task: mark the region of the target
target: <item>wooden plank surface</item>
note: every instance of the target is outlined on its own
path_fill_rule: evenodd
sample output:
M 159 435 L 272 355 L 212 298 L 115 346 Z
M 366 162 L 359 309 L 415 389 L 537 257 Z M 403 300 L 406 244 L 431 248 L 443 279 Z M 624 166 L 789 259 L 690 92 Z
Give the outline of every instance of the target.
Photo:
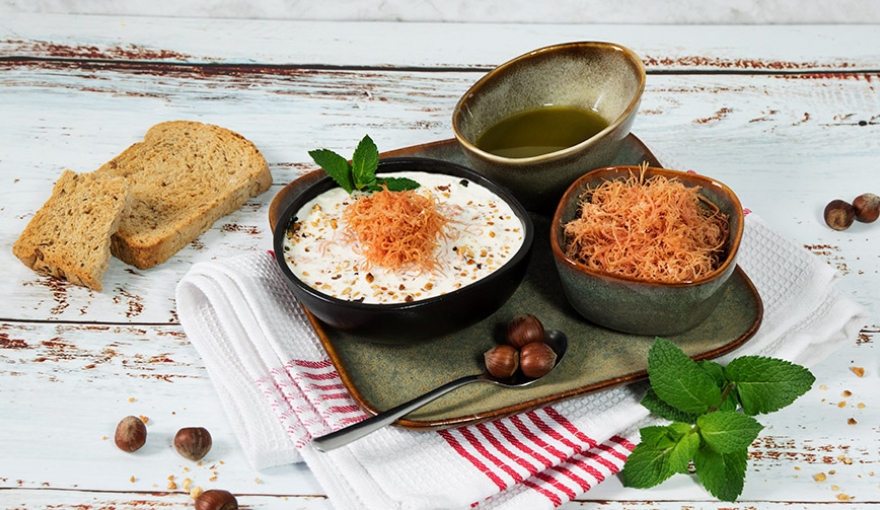
M 99 293 L 38 278 L 15 260 L 7 249 L 0 257 L 14 277 L 2 283 L 16 310 L 9 318 L 43 320 L 81 320 L 85 311 L 98 321 L 173 323 L 173 287 L 161 278 L 177 281 L 194 261 L 244 250 L 269 249 L 272 241 L 265 215 L 275 191 L 311 166 L 306 151 L 321 146 L 349 153 L 354 142 L 368 132 L 383 151 L 450 137 L 451 110 L 477 74 L 458 71 L 447 72 L 376 70 L 299 71 L 295 69 L 204 72 L 197 66 L 184 69 L 82 62 L 2 61 L 5 88 L 0 100 L 6 122 L 3 185 L 0 192 L 5 204 L 0 233 L 13 240 L 51 191 L 51 185 L 65 167 L 81 172 L 95 169 L 143 136 L 148 127 L 163 120 L 185 118 L 220 124 L 244 134 L 260 147 L 271 165 L 276 186 L 221 222 L 168 263 L 145 273 L 114 260 L 106 277 L 108 292 Z M 877 275 L 876 225 L 857 224 L 845 232 L 830 231 L 821 221 L 824 204 L 835 198 L 849 199 L 878 188 L 875 168 L 880 141 L 876 134 L 880 113 L 874 105 L 878 72 L 834 75 L 651 75 L 634 129 L 638 136 L 676 161 L 710 175 L 731 186 L 747 206 L 799 244 L 807 246 L 843 272 L 844 286 L 876 312 L 880 309 L 880 297 L 864 273 Z
M 726 25 L 719 30 L 717 26 L 463 23 L 425 23 L 175 19 L 142 17 L 78 16 L 73 24 L 70 15 L 21 13 L 8 13 L 0 22 L 0 53 L 43 58 L 71 58 L 181 62 L 362 67 L 490 68 L 516 56 L 546 45 L 578 40 L 610 41 L 630 47 L 641 55 L 649 68 L 663 70 L 708 70 L 761 72 L 877 69 L 876 52 L 870 43 L 878 34 L 876 25 Z
M 306 151 L 321 146 L 345 152 L 366 132 L 385 150 L 451 137 L 450 114 L 459 96 L 490 67 L 529 49 L 564 40 L 608 38 L 634 48 L 645 58 L 650 78 L 633 132 L 673 160 L 717 178 L 736 190 L 744 204 L 784 234 L 842 272 L 838 287 L 873 313 L 860 337 L 814 369 L 817 386 L 791 407 L 764 421 L 770 425 L 753 446 L 742 505 L 779 501 L 767 508 L 801 508 L 811 502 L 854 502 L 866 508 L 880 505 L 878 407 L 875 398 L 880 362 L 875 346 L 880 328 L 880 225 L 857 225 L 843 233 L 823 226 L 820 214 L 827 200 L 880 191 L 880 95 L 880 53 L 865 41 L 878 27 L 660 27 L 261 22 L 223 20 L 13 15 L 0 20 L 0 259 L 4 271 L 0 292 L 0 507 L 192 507 L 182 483 L 232 490 L 251 508 L 331 508 L 319 485 L 302 464 L 255 472 L 247 466 L 200 360 L 178 325 L 173 297 L 176 282 L 198 261 L 271 248 L 266 209 L 277 190 L 311 166 Z M 236 130 L 255 142 L 268 159 L 276 184 L 159 267 L 142 271 L 113 260 L 101 294 L 35 275 L 12 256 L 11 246 L 64 168 L 89 172 L 139 139 L 150 125 L 176 117 L 211 122 Z M 625 489 L 613 478 L 565 508 L 731 508 L 714 502 L 693 481 L 681 476 L 650 492 Z M 209 426 L 217 444 L 202 467 L 186 462 L 167 445 L 179 426 Z M 113 427 L 126 414 L 147 415 L 149 434 L 158 439 L 148 450 L 126 456 L 112 445 Z M 867 369 L 864 378 L 852 374 L 853 365 Z

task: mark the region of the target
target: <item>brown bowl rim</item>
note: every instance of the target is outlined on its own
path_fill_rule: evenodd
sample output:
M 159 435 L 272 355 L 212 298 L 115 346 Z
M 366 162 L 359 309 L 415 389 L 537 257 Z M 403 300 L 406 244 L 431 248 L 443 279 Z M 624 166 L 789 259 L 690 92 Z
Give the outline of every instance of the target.
M 607 281 L 653 287 L 674 288 L 695 287 L 716 279 L 726 273 L 736 261 L 744 230 L 744 213 L 739 198 L 726 184 L 713 178 L 695 172 L 653 167 L 646 167 L 645 177 L 658 175 L 670 178 L 677 178 L 688 184 L 685 180 L 696 181 L 702 187 L 710 186 L 719 188 L 731 198 L 734 207 L 732 213 L 738 218 L 736 231 L 730 233 L 731 245 L 726 258 L 721 265 L 710 273 L 698 279 L 681 282 L 657 282 L 619 275 L 593 269 L 565 255 L 559 243 L 557 232 L 562 226 L 562 216 L 567 204 L 579 198 L 575 196 L 583 182 L 605 174 L 612 178 L 624 177 L 642 171 L 640 166 L 611 166 L 592 170 L 575 180 L 564 193 L 553 215 L 550 238 L 551 250 L 556 260 L 578 271 Z M 718 205 L 705 199 L 717 208 Z

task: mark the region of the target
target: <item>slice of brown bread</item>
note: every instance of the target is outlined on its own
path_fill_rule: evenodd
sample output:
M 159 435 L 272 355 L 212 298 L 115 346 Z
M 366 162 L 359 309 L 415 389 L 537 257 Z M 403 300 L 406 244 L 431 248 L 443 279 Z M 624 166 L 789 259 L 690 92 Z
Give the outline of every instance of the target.
M 218 126 L 190 121 L 168 121 L 156 125 L 148 130 L 142 142 L 135 143 L 95 172 L 126 178 L 133 195 L 131 212 L 124 217 L 112 240 L 111 250 L 114 255 L 125 262 L 143 269 L 162 263 L 212 226 L 217 219 L 238 209 L 250 198 L 267 190 L 273 181 L 266 161 L 254 144 L 237 133 Z
M 117 229 L 123 216 L 130 210 L 131 194 L 124 179 L 108 175 L 88 174 L 77 174 L 70 170 L 65 170 L 54 186 L 52 194 L 47 201 L 36 213 L 13 246 L 13 252 L 24 264 L 40 273 L 66 279 L 72 283 L 85 286 L 100 291 L 102 287 L 102 277 L 109 265 L 111 236 Z

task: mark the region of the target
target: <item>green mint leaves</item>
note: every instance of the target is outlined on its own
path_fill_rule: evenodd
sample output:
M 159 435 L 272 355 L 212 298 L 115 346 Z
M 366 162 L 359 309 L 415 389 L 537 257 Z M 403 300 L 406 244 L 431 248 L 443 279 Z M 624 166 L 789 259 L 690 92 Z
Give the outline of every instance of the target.
M 330 150 L 326 149 L 317 149 L 308 152 L 314 162 L 324 169 L 327 174 L 342 188 L 351 193 L 355 188 L 350 164 L 345 158 Z
M 419 188 L 419 184 L 411 179 L 401 178 L 377 178 L 376 173 L 379 163 L 379 152 L 377 147 L 369 136 L 365 135 L 358 145 L 354 152 L 350 163 L 345 158 L 331 150 L 325 149 L 319 149 L 313 150 L 308 153 L 316 164 L 320 166 L 339 186 L 349 193 L 356 191 L 369 192 L 381 190 L 384 185 L 390 191 L 401 191 Z
M 673 343 L 658 337 L 648 354 L 648 376 L 651 385 L 641 403 L 654 414 L 672 422 L 668 425 L 647 427 L 640 430 L 640 442 L 629 456 L 622 472 L 624 484 L 629 487 L 646 488 L 655 486 L 676 474 L 688 474 L 693 470 L 705 488 L 715 497 L 724 501 L 735 501 L 743 490 L 749 447 L 764 427 L 752 416 L 778 410 L 790 404 L 810 389 L 815 379 L 807 369 L 784 360 L 758 356 L 745 356 L 734 359 L 726 367 L 711 361 L 695 362 Z
M 370 188 L 376 185 L 376 172 L 379 162 L 379 153 L 375 143 L 366 135 L 359 143 L 352 156 L 351 173 L 355 185 L 355 189 L 361 189 Z
M 712 376 L 693 361 L 675 345 L 667 341 L 656 341 L 648 356 L 648 372 L 651 385 L 660 399 L 675 408 L 687 413 L 696 414 L 706 413 L 711 409 L 719 406 L 722 400 L 721 391 Z

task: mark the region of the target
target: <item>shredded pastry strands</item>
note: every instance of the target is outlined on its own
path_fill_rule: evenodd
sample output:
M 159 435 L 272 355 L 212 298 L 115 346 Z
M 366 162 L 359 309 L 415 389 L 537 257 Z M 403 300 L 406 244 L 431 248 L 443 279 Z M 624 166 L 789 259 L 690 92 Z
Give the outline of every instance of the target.
M 421 184 L 412 195 L 377 191 L 371 199 L 353 206 L 354 202 L 367 198 L 367 193 L 350 194 L 341 187 L 333 187 L 316 195 L 301 205 L 289 226 L 283 247 L 285 261 L 295 277 L 318 292 L 333 298 L 372 304 L 409 302 L 441 296 L 489 276 L 516 256 L 526 239 L 523 222 L 512 207 L 486 187 L 456 176 L 416 171 L 388 172 L 389 177 L 411 179 Z M 396 270 L 380 264 L 400 265 Z M 372 261 L 366 258 L 369 245 Z M 363 240 L 358 240 L 358 230 Z
M 729 233 L 728 217 L 715 208 L 703 207 L 696 188 L 689 188 L 679 181 L 661 176 L 645 179 L 646 166 L 642 166 L 639 177 L 632 174 L 625 180 L 606 181 L 598 187 L 587 191 L 580 206 L 580 216 L 564 226 L 565 251 L 568 256 L 592 269 L 641 280 L 660 282 L 686 282 L 695 280 L 715 270 L 719 265 Z
M 343 216 L 349 230 L 356 238 L 359 250 L 370 264 L 393 270 L 411 267 L 424 271 L 439 270 L 440 266 L 435 254 L 442 238 L 445 236 L 444 227 L 450 220 L 440 212 L 433 197 L 417 193 L 413 190 L 392 192 L 384 188 L 380 191 L 359 197 L 345 208 Z

